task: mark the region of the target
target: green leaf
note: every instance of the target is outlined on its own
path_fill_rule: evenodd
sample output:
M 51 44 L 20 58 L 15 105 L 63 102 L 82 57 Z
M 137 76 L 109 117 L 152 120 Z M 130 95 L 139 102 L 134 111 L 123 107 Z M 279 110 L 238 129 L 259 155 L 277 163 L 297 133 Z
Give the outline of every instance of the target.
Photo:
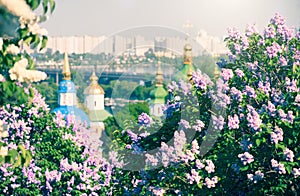
M 42 5 L 43 5 L 44 13 L 45 15 L 47 13 L 48 9 L 48 0 L 43 0 Z
M 49 0 L 50 6 L 50 10 L 52 14 L 55 8 L 55 4 L 54 0 Z
M 261 142 L 261 140 L 260 139 L 256 139 L 256 141 L 255 141 L 257 146 L 260 146 Z
M 43 36 L 42 41 L 42 42 L 41 46 L 40 51 L 46 47 L 48 40 L 47 36 Z

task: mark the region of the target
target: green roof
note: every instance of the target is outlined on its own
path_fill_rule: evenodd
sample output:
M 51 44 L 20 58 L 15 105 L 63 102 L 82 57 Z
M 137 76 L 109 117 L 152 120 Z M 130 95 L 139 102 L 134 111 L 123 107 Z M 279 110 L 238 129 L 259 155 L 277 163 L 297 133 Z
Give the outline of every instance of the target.
M 112 116 L 108 111 L 104 110 L 91 110 L 88 115 L 91 122 L 101 122 L 105 120 L 107 118 Z
M 151 102 L 152 103 L 159 103 L 164 104 L 165 102 L 165 98 L 167 97 L 168 93 L 163 86 L 157 86 L 150 92 Z
M 175 74 L 173 80 L 178 81 L 180 80 L 178 79 L 181 79 L 185 81 L 187 81 L 188 77 L 187 76 L 189 71 L 189 67 L 190 65 L 186 64 L 184 64 L 182 68 Z M 192 71 L 195 71 L 195 69 L 193 65 L 192 64 L 191 67 Z

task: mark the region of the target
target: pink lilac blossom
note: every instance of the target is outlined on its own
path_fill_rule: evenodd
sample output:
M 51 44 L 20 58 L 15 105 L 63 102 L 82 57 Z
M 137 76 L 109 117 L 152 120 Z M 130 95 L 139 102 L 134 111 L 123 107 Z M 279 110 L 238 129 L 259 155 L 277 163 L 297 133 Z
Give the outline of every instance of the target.
M 251 105 L 247 105 L 248 110 L 247 119 L 248 122 L 248 126 L 254 129 L 254 130 L 258 130 L 260 127 L 262 123 L 262 120 L 261 120 L 259 115 Z
M 256 24 L 247 24 L 246 33 L 247 36 L 249 37 L 253 35 L 254 34 L 258 34 L 259 32 L 256 26 Z
M 250 153 L 246 152 L 242 154 L 237 155 L 239 156 L 237 157 L 240 158 L 241 162 L 242 160 L 243 165 L 249 164 L 254 161 L 254 158 Z
M 277 144 L 278 144 L 279 141 L 283 141 L 283 131 L 280 127 L 276 126 L 275 127 L 273 131 L 272 133 L 271 131 L 270 138 L 271 142 Z
M 205 169 L 208 173 L 212 173 L 215 172 L 215 166 L 211 160 L 206 160 L 207 167 L 206 165 Z
M 238 117 L 236 114 L 232 117 L 233 116 L 228 116 L 228 128 L 231 129 L 237 129 L 239 128 L 239 124 L 240 122 Z
M 242 39 L 242 44 L 243 50 L 246 50 L 249 46 L 249 42 L 247 38 L 248 37 L 243 36 Z M 241 53 L 241 49 L 240 48 L 239 53 Z
M 280 163 L 274 159 L 271 160 L 271 165 L 273 169 L 279 172 L 279 174 L 286 174 L 286 170 L 283 164 Z
M 175 81 L 171 81 L 173 82 L 169 83 L 167 87 L 168 87 L 168 91 L 171 93 L 173 93 L 179 90 L 179 88 L 176 82 Z
M 275 28 L 272 26 L 268 26 L 270 27 L 265 28 L 264 33 L 264 37 L 267 38 L 275 38 L 276 34 Z
M 194 162 L 196 163 L 196 166 L 198 169 L 202 169 L 206 166 L 201 162 L 202 161 L 198 159 Z
M 196 120 L 196 124 L 192 126 L 193 129 L 198 132 L 201 132 L 202 130 L 205 126 L 205 124 L 200 120 Z
M 285 20 L 280 14 L 276 13 L 274 17 L 270 20 L 270 23 L 276 25 L 276 26 L 280 25 L 284 25 L 285 24 Z
M 234 46 L 235 54 L 240 54 L 241 53 L 241 49 L 240 45 L 235 43 Z
M 199 154 L 201 152 L 199 150 L 200 148 L 198 144 L 197 140 L 193 140 L 192 143 L 191 152 L 195 154 Z
M 249 97 L 254 98 L 254 100 L 257 96 L 255 92 L 254 88 L 251 87 L 247 85 L 245 89 L 245 91 Z
M 181 128 L 186 129 L 190 129 L 191 127 L 188 121 L 183 119 L 181 119 L 179 123 L 178 123 Z
M 282 66 L 287 66 L 288 64 L 288 63 L 285 57 L 284 56 L 280 56 L 279 59 L 279 64 Z
M 300 175 L 300 168 L 293 168 L 293 171 L 292 172 L 294 176 L 294 178 L 298 178 Z
M 192 174 L 186 173 L 186 178 L 190 184 L 193 184 L 195 182 L 197 185 L 200 181 L 201 180 L 201 176 L 199 176 L 199 174 L 194 168 L 193 170 L 192 168 L 191 173 Z
M 179 81 L 180 88 L 185 96 L 187 96 L 190 92 L 191 94 L 191 90 L 192 86 L 190 82 L 186 82 L 181 79 Z
M 242 101 L 243 97 L 243 96 L 242 92 L 234 87 L 232 87 L 230 91 L 231 95 L 233 95 L 233 98 L 239 101 L 240 103 Z
M 238 69 L 237 68 L 234 72 L 236 73 L 238 77 L 243 78 L 241 77 L 245 76 L 244 72 L 242 70 Z
M 247 174 L 248 179 L 251 181 L 253 181 L 253 183 L 256 183 L 264 178 L 264 174 L 259 170 L 254 173 L 256 174 Z
M 228 27 L 230 28 L 227 28 L 228 33 L 229 37 L 229 38 L 239 40 L 241 38 L 241 34 L 239 33 L 238 29 L 234 27 L 232 28 Z
M 250 63 L 246 63 L 249 70 L 256 70 L 258 67 L 258 62 L 256 61 L 253 63 L 248 62 Z
M 259 89 L 267 95 L 269 95 L 270 90 L 271 92 L 270 83 L 268 82 L 262 83 L 264 82 L 259 81 L 258 85 L 258 89 Z
M 222 130 L 225 124 L 224 118 L 221 116 L 217 117 L 213 115 L 212 114 L 213 125 L 215 129 L 217 129 Z
M 279 44 L 275 42 L 271 45 L 273 46 L 270 46 L 266 47 L 268 57 L 270 58 L 277 57 L 279 52 L 280 54 L 282 51 L 282 50 Z
M 276 114 L 276 108 L 274 104 L 272 102 L 268 101 L 268 105 L 266 106 L 267 112 L 268 110 L 269 115 L 274 117 Z
M 291 150 L 287 148 L 283 151 L 285 159 L 288 161 L 293 162 L 294 160 L 294 152 Z
M 205 183 L 203 184 L 207 186 L 207 188 L 209 188 L 215 187 L 215 185 L 216 185 L 218 181 L 218 177 L 216 176 L 215 175 L 212 179 L 208 178 L 209 177 L 205 178 Z
M 233 71 L 230 69 L 228 69 L 222 68 L 222 72 L 221 75 L 224 81 L 228 81 L 230 79 L 234 77 Z
M 297 80 L 293 79 L 294 80 L 290 80 L 290 78 L 286 77 L 285 82 L 286 80 L 286 88 L 288 92 L 299 92 L 299 88 L 297 86 Z
M 158 165 L 158 160 L 155 156 L 148 154 L 145 155 L 146 159 L 145 161 L 146 165 L 148 165 L 154 167 Z

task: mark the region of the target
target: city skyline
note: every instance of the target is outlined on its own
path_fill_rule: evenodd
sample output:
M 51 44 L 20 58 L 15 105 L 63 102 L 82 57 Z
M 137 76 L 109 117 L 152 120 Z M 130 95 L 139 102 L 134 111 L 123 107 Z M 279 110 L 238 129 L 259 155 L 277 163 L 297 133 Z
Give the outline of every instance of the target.
M 107 1 L 91 0 L 87 1 L 79 0 L 62 0 L 57 2 L 56 10 L 43 25 L 48 31 L 51 36 L 89 35 L 104 35 L 109 36 L 121 31 L 135 27 L 148 26 L 162 26 L 175 29 L 179 31 L 187 31 L 183 28 L 183 24 L 189 21 L 193 24 L 193 29 L 189 30 L 194 37 L 200 29 L 207 31 L 210 35 L 222 37 L 227 34 L 227 28 L 235 26 L 241 31 L 246 28 L 245 24 L 250 23 L 256 23 L 259 29 L 263 29 L 266 25 L 271 17 L 277 12 L 285 17 L 289 26 L 300 27 L 300 14 L 298 11 L 300 7 L 300 1 L 294 0 L 266 0 L 262 1 L 258 0 L 225 0 L 215 0 L 211 1 L 197 0 L 179 1 L 181 0 L 166 0 L 162 1 L 154 0 L 150 2 L 133 0 L 121 0 Z

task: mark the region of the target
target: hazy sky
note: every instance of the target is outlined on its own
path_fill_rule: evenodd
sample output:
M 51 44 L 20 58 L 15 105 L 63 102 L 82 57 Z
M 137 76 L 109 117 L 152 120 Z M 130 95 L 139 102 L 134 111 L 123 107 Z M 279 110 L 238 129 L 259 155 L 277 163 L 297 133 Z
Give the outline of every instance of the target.
M 156 25 L 174 28 L 183 31 L 182 25 L 188 20 L 194 25 L 194 31 L 198 31 L 199 29 L 203 29 L 212 35 L 220 36 L 227 34 L 227 27 L 238 27 L 241 31 L 245 28 L 247 23 L 255 23 L 261 29 L 268 23 L 270 19 L 277 12 L 285 17 L 289 25 L 300 27 L 300 0 L 56 0 L 56 8 L 53 14 L 44 25 L 47 29 L 50 35 L 110 35 L 128 28 L 149 25 Z

